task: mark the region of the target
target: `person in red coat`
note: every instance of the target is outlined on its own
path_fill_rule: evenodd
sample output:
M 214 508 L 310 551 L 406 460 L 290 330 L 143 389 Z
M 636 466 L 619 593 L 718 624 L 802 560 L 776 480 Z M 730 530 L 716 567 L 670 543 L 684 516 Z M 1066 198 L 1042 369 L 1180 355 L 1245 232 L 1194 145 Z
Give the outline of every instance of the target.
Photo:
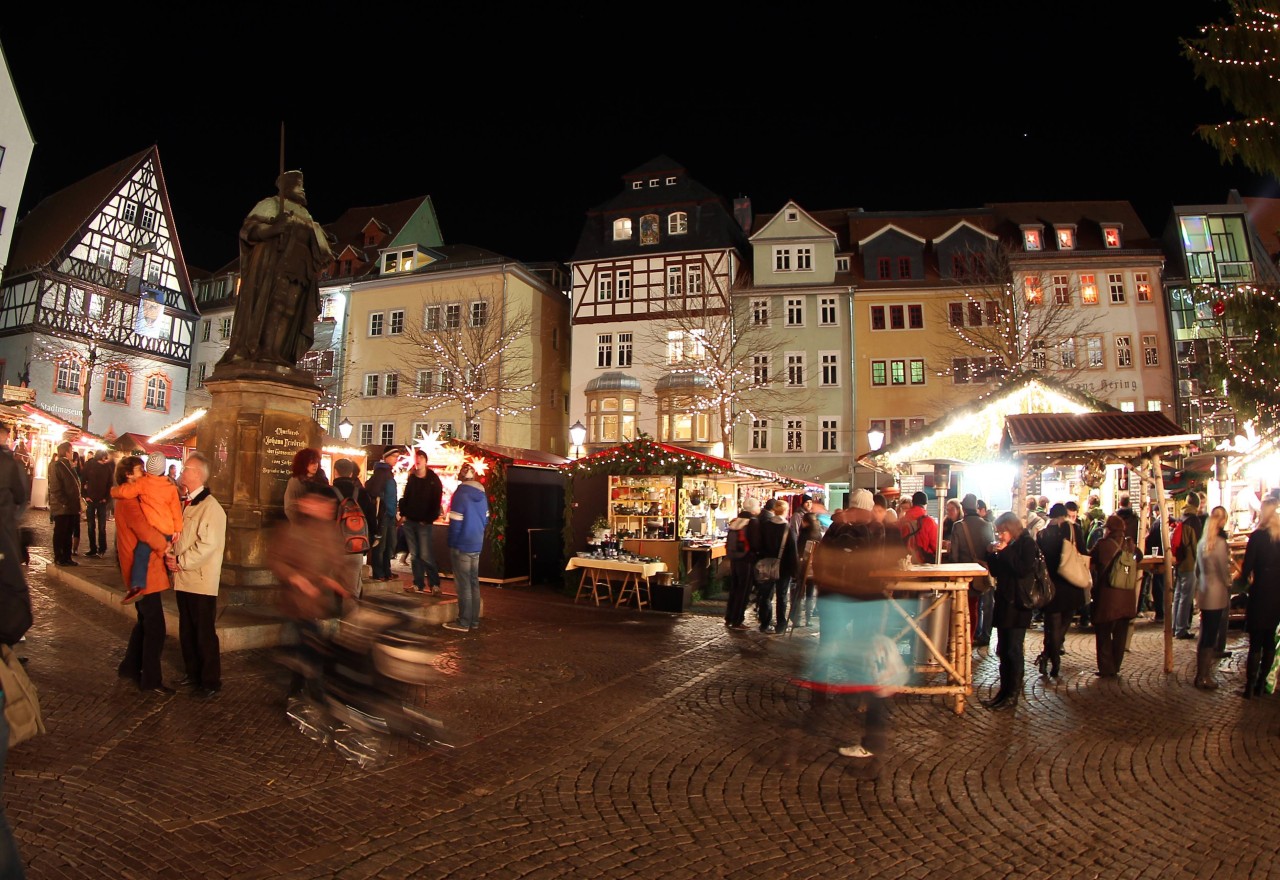
M 141 542 L 152 548 L 144 588 L 134 601 L 137 619 L 118 670 L 119 677 L 135 680 L 142 692 L 162 696 L 173 695 L 174 689 L 165 685 L 162 679 L 160 660 L 166 636 L 166 625 L 160 595 L 172 586 L 163 560 L 169 543 L 163 534 L 150 525 L 142 509 L 141 502 L 136 498 L 116 500 L 115 511 L 117 555 L 125 588 L 129 587 L 135 551 Z M 138 456 L 129 456 L 122 459 L 116 469 L 116 485 L 134 483 L 144 475 L 143 461 Z
M 927 512 L 926 507 L 928 500 L 924 492 L 918 491 L 913 494 L 911 501 L 912 505 L 898 521 L 898 528 L 911 553 L 913 562 L 917 564 L 927 564 L 936 562 L 936 556 L 938 541 L 938 524 Z

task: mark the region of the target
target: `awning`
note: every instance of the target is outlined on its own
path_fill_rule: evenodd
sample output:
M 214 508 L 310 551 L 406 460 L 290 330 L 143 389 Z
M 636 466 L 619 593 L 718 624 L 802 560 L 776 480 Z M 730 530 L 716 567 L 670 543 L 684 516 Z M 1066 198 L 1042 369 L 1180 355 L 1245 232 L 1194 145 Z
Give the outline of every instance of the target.
M 626 471 L 637 474 L 652 473 L 715 474 L 724 479 L 742 483 L 765 483 L 793 489 L 822 488 L 817 484 L 757 467 L 659 442 L 643 436 L 632 441 L 602 450 L 567 463 L 566 469 L 589 469 L 616 463 L 619 473 Z
M 153 443 L 147 438 L 137 433 L 127 432 L 119 436 L 116 442 L 116 447 L 126 452 L 139 451 L 149 455 L 158 451 L 169 459 L 181 460 L 183 456 L 182 450 L 178 446 L 160 443 Z
M 1096 412 L 1075 414 L 1061 413 L 1011 414 L 1006 417 L 1004 433 L 1000 447 L 1002 454 L 1056 453 L 1065 456 L 1073 454 L 1087 456 L 1108 453 L 1118 456 L 1138 454 L 1145 451 L 1171 450 L 1185 447 L 1202 439 L 1198 433 L 1188 433 L 1161 413 L 1149 412 Z
M 60 427 L 66 432 L 73 445 L 91 447 L 95 446 L 103 448 L 109 446 L 103 438 L 90 432 L 82 430 L 79 426 L 71 423 L 33 404 L 25 403 L 17 407 L 28 421 L 41 422 L 52 427 Z

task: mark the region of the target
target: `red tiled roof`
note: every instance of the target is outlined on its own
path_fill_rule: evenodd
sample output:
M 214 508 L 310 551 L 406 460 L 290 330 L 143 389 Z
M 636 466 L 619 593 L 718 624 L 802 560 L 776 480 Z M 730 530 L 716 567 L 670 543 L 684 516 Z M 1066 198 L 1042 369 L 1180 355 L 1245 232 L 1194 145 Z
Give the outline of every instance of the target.
M 68 244 L 75 234 L 119 188 L 122 182 L 147 158 L 157 151 L 153 146 L 93 174 L 45 198 L 21 219 L 15 228 L 9 261 L 10 272 L 18 273 L 44 266 L 52 262 Z
M 1013 414 L 1006 417 L 1004 436 L 1001 446 L 1002 454 L 1023 447 L 1056 444 L 1090 444 L 1112 447 L 1131 441 L 1133 446 L 1154 446 L 1179 444 L 1200 436 L 1190 434 L 1160 412 L 1098 412 L 1090 413 Z

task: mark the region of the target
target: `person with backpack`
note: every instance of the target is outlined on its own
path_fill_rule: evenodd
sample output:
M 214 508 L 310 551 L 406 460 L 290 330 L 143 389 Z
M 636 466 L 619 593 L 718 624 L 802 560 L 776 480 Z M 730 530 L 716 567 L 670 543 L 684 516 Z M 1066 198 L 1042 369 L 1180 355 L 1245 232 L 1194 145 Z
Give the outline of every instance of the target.
M 899 531 L 905 542 L 915 564 L 927 564 L 936 562 L 939 533 L 937 522 L 927 513 L 926 506 L 928 502 L 927 495 L 922 491 L 916 491 L 911 498 L 911 506 L 899 521 Z
M 997 635 L 997 653 L 999 660 L 999 687 L 994 697 L 983 703 L 989 709 L 1015 709 L 1022 693 L 1024 676 L 1024 644 L 1026 632 L 1031 623 L 1032 609 L 1024 607 L 1019 600 L 1019 583 L 1035 577 L 1035 571 L 1041 555 L 1035 541 L 1024 527 L 1022 520 L 1016 513 L 1010 511 L 998 516 L 994 528 L 998 540 L 987 549 L 986 561 L 990 576 L 996 581 L 994 620 Z
M 1098 669 L 1096 674 L 1102 677 L 1113 677 L 1120 672 L 1131 622 L 1137 613 L 1138 590 L 1113 587 L 1111 575 L 1113 568 L 1122 553 L 1127 554 L 1135 561 L 1141 557 L 1127 533 L 1127 524 L 1121 516 L 1114 515 L 1105 520 L 1105 535 L 1097 544 L 1091 558 L 1091 567 L 1094 578 L 1095 605 L 1093 617 L 1096 657 Z
M 354 598 L 359 599 L 362 594 L 362 572 L 366 553 L 371 550 L 370 527 L 376 516 L 375 502 L 358 479 L 356 463 L 348 459 L 340 459 L 334 465 L 335 478 L 332 484 L 333 490 L 338 499 L 337 515 L 344 552 L 343 561 L 348 569 L 342 583 Z
M 752 585 L 752 566 L 757 557 L 755 543 L 759 540 L 758 524 L 755 518 L 759 511 L 759 503 L 749 498 L 735 518 L 728 522 L 726 536 L 726 555 L 730 562 L 731 580 L 724 621 L 726 627 L 735 631 L 746 631 L 745 616 Z
M 1190 630 L 1196 581 L 1196 558 L 1197 546 L 1204 529 L 1205 519 L 1200 513 L 1199 506 L 1200 500 L 1197 493 L 1189 492 L 1183 510 L 1183 517 L 1171 538 L 1171 542 L 1176 570 L 1172 613 L 1175 638 L 1186 640 L 1194 638 Z
M 1197 550 L 1197 603 L 1200 610 L 1200 631 L 1197 649 L 1197 670 L 1195 687 L 1207 690 L 1217 689 L 1218 685 L 1212 676 L 1218 657 L 1218 642 L 1222 622 L 1228 612 L 1232 579 L 1226 529 L 1228 514 L 1224 507 L 1218 506 L 1212 510 Z

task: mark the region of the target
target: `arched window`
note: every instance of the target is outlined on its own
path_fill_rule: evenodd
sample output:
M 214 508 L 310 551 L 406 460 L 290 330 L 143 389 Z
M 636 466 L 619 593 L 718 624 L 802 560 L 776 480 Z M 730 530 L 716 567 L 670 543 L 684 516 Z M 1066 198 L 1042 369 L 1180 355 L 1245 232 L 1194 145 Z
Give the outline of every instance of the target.
M 148 377 L 146 383 L 145 408 L 154 410 L 167 411 L 169 403 L 169 380 L 166 376 L 158 374 Z
M 73 358 L 68 358 L 57 362 L 55 382 L 55 391 L 70 394 L 81 394 L 81 375 L 82 371 L 81 364 Z
M 130 381 L 129 372 L 120 364 L 107 369 L 104 379 L 103 401 L 107 401 L 127 404 Z
M 674 212 L 668 216 L 668 234 L 673 235 L 686 234 L 688 230 L 687 213 L 683 212 Z
M 632 236 L 632 222 L 630 218 L 621 218 L 614 221 L 613 226 L 613 238 L 615 241 L 622 240 L 629 240 Z

